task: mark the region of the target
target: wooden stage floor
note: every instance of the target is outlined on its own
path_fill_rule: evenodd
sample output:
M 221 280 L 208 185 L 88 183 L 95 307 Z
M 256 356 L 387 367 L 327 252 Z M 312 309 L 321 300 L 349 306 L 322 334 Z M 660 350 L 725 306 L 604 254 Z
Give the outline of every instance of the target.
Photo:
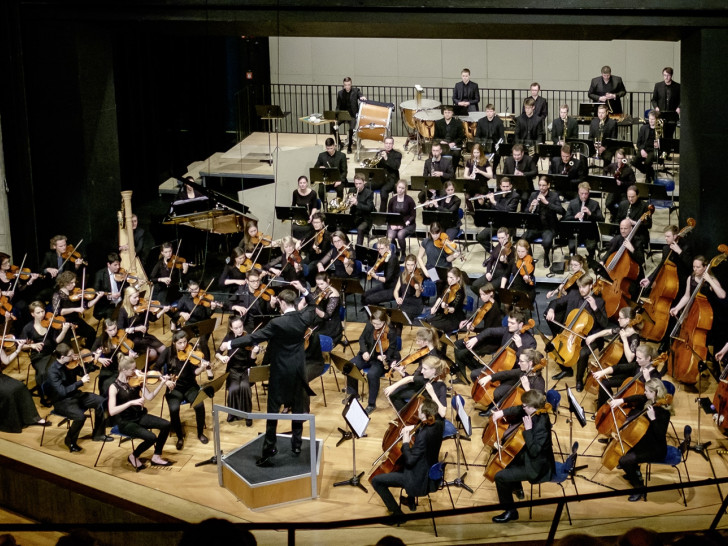
M 21 434 L 0 434 L 1 453 L 124 499 L 145 503 L 184 521 L 196 521 L 215 516 L 238 522 L 332 521 L 385 515 L 384 506 L 370 486 L 368 494 L 349 486 L 334 488 L 332 484 L 352 476 L 352 453 L 350 440 L 336 448 L 343 422 L 341 399 L 332 373 L 323 377 L 328 407 L 324 407 L 320 380 L 311 383 L 318 396 L 312 399 L 311 411 L 316 415 L 317 436 L 324 441 L 325 458 L 320 498 L 257 511 L 249 510 L 228 491 L 218 486 L 216 467 L 211 465 L 195 468 L 194 464 L 213 456 L 212 442 L 204 446 L 195 438 L 193 413 L 188 405 L 181 411 L 188 435 L 183 451 L 174 450 L 174 436 L 168 442 L 163 455 L 176 463 L 170 468 L 150 467 L 136 474 L 127 461 L 130 445 L 107 444 L 97 467 L 93 467 L 100 445 L 82 438 L 83 452 L 71 455 L 62 443 L 66 428 L 48 427 L 43 447 L 39 447 L 41 427 L 29 427 Z M 677 491 L 652 494 L 647 502 L 627 503 L 626 497 L 571 504 L 572 527 L 564 516 L 558 534 L 580 531 L 597 535 L 616 535 L 637 525 L 665 532 L 707 528 L 721 503 L 716 487 L 687 490 L 689 507 L 685 508 Z M 490 523 L 490 514 L 441 519 L 437 523 L 439 538 L 434 537 L 431 520 L 413 521 L 398 529 L 377 525 L 345 529 L 351 544 L 374 544 L 382 535 L 394 533 L 410 544 L 458 544 L 498 542 L 517 535 L 519 540 L 545 539 L 553 516 L 553 507 L 535 508 L 532 521 L 524 510 L 519 521 L 504 526 Z M 578 493 L 600 492 L 606 487 L 621 489 L 628 487 L 618 471 L 597 473 L 602 445 L 595 442 L 577 463 L 589 465 L 577 475 Z M 381 437 L 393 413 L 380 393 L 377 411 L 373 413 L 368 436 L 356 442 L 357 471 L 367 470 L 380 453 Z M 465 480 L 474 493 L 451 487 L 455 507 L 469 507 L 497 503 L 494 485 L 482 478 L 482 468 L 470 467 Z M 468 387 L 456 384 L 455 390 L 464 395 L 474 426 L 472 440 L 462 442 L 468 464 L 484 465 L 487 454 L 480 439 L 484 419 L 473 410 Z M 696 391 L 680 387 L 675 398 L 673 423 L 681 435 L 685 424 L 694 426 L 693 439 L 697 438 Z M 264 431 L 264 421 L 257 421 L 248 429 L 243 422 L 221 424 L 220 439 L 222 448 L 226 453 Z M 709 418 L 702 417 L 701 441 L 712 441 L 709 453 L 718 477 L 728 476 L 728 461 L 715 450 L 728 447 L 728 443 Z M 340 543 L 340 531 L 307 531 L 296 533 L 297 544 Z M 708 461 L 693 452 L 687 462 L 691 480 L 713 477 Z M 568 415 L 562 408 L 554 427 L 562 449 L 566 452 L 569 439 Z M 458 476 L 453 441 L 444 441 L 441 453 L 450 463 L 445 476 L 450 481 Z M 572 434 L 583 452 L 596 433 L 590 421 L 583 430 L 576 424 Z M 678 477 L 671 467 L 655 467 L 651 485 L 674 483 Z M 285 540 L 284 532 L 254 531 L 259 544 L 279 544 Z M 14 363 L 5 372 L 24 381 L 28 361 L 23 357 L 19 369 Z M 450 504 L 446 490 L 433 495 L 435 509 L 447 509 Z M 358 339 L 363 323 L 349 323 L 346 333 L 351 340 Z M 561 495 L 558 486 L 546 485 L 541 493 L 545 496 Z M 416 330 L 404 329 L 404 351 L 409 347 Z M 703 384 L 707 395 L 712 396 L 716 382 L 706 377 Z M 154 333 L 167 342 L 170 335 L 158 329 Z M 152 413 L 160 411 L 158 399 L 149 406 Z M 207 403 L 208 433 L 213 421 Z M 593 396 L 585 399 L 586 410 L 591 409 Z M 260 388 L 261 406 L 265 410 L 265 398 Z M 573 486 L 566 484 L 567 494 L 574 494 Z M 222 404 L 222 393 L 217 393 L 216 402 Z M 81 436 L 91 433 L 88 424 Z M 49 411 L 39 407 L 42 417 Z M 23 544 L 37 544 L 32 540 L 24 540 Z M 222 326 L 215 337 L 222 338 Z M 285 440 L 278 447 L 288 449 Z

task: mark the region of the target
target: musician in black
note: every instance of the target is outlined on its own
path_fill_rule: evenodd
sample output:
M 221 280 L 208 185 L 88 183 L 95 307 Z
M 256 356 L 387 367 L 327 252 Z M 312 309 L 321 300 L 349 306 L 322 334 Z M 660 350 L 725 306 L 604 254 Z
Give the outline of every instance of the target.
M 166 242 L 161 245 L 161 253 L 149 276 L 149 281 L 153 283 L 153 294 L 154 299 L 158 300 L 163 304 L 168 304 L 177 300 L 179 296 L 179 290 L 183 277 L 187 274 L 189 266 L 188 262 L 183 262 L 179 268 L 172 259 L 174 250 L 171 243 Z
M 351 121 L 341 122 L 348 124 L 348 140 L 347 153 L 352 154 L 353 135 L 354 125 L 359 109 L 359 103 L 367 99 L 362 93 L 359 88 L 353 87 L 351 78 L 347 76 L 343 80 L 343 89 L 339 90 L 337 94 L 336 111 L 345 111 L 349 113 L 351 117 Z M 337 124 L 332 124 L 332 133 L 336 136 L 339 147 L 339 151 L 344 148 L 340 138 Z
M 665 67 L 662 72 L 663 81 L 655 84 L 651 101 L 651 106 L 658 114 L 661 112 L 676 112 L 679 117 L 680 111 L 680 84 L 672 79 L 673 75 L 673 67 Z M 676 125 L 675 121 L 666 120 L 664 126 L 664 137 L 670 139 L 674 136 Z
M 401 214 L 403 220 L 401 224 L 389 224 L 387 230 L 387 236 L 393 243 L 395 240 L 399 247 L 399 256 L 401 261 L 403 261 L 407 250 L 407 237 L 416 233 L 416 205 L 414 200 L 411 196 L 407 195 L 407 180 L 399 180 L 396 185 L 396 192 L 390 200 L 387 206 L 387 212 Z
M 308 271 L 307 278 L 312 285 L 315 280 L 315 275 L 318 270 L 317 266 L 319 261 L 329 252 L 332 246 L 332 234 L 326 228 L 325 217 L 322 213 L 318 212 L 313 215 L 311 224 L 316 235 L 312 239 L 309 244 L 303 247 L 305 253 L 303 261 Z
M 551 435 L 551 422 L 546 407 L 546 395 L 538 390 L 532 389 L 522 395 L 522 406 L 513 406 L 503 411 L 493 412 L 493 421 L 495 422 L 502 417 L 523 421 L 525 446 L 508 466 L 495 475 L 495 482 L 500 503 L 509 506 L 513 503 L 513 492 L 522 491 L 522 481 L 526 480 L 532 483 L 540 483 L 550 480 L 555 471 L 555 466 Z M 518 519 L 518 511 L 510 506 L 503 513 L 492 518 L 495 523 L 505 523 Z
M 484 147 L 484 151 L 494 153 L 492 158 L 493 170 L 496 170 L 500 161 L 500 157 L 495 148 L 500 143 L 505 142 L 504 126 L 500 117 L 496 115 L 494 104 L 488 104 L 485 109 L 485 117 L 478 120 L 476 128 L 476 138 Z
M 548 174 L 551 174 L 567 176 L 570 182 L 580 182 L 583 178 L 585 169 L 580 160 L 572 155 L 572 149 L 570 144 L 565 144 L 561 147 L 560 156 L 552 158 L 550 162 Z
M 616 192 L 607 194 L 605 204 L 605 208 L 610 214 L 610 221 L 616 224 L 616 215 L 618 206 L 626 197 L 627 188 L 637 183 L 634 171 L 626 158 L 626 154 L 625 150 L 620 148 L 614 154 L 614 161 L 604 167 L 604 175 L 614 177 L 618 188 Z
M 348 186 L 347 175 L 348 171 L 346 155 L 336 149 L 336 143 L 333 138 L 327 138 L 325 142 L 326 151 L 320 153 L 317 158 L 314 168 L 331 168 L 339 170 L 339 179 L 327 188 L 333 188 L 336 192 L 338 197 L 342 199 L 344 192 L 344 188 Z M 319 185 L 318 194 L 323 204 L 326 200 L 326 196 L 327 186 L 323 183 Z
M 381 157 L 375 167 L 385 169 L 385 181 L 383 185 L 378 187 L 374 186 L 369 189 L 380 190 L 380 212 L 386 212 L 390 194 L 392 193 L 398 180 L 400 179 L 399 170 L 401 164 L 402 156 L 401 152 L 393 149 L 394 145 L 394 138 L 389 136 L 384 139 L 384 149 L 379 152 Z
M 500 187 L 498 192 L 491 192 L 474 201 L 474 209 L 480 209 L 487 208 L 507 212 L 516 212 L 520 201 L 520 196 L 513 188 L 511 180 L 507 177 L 502 177 L 500 183 Z M 488 250 L 489 245 L 486 246 L 480 239 L 480 233 L 477 240 Z
M 578 197 L 569 202 L 563 220 L 568 221 L 591 222 L 595 223 L 605 221 L 599 203 L 595 200 L 590 198 L 590 185 L 586 182 L 581 182 L 578 187 Z M 597 244 L 597 239 L 588 239 L 584 241 L 589 258 L 593 258 Z M 570 254 L 576 254 L 577 246 L 577 242 L 574 237 L 570 237 L 568 242 Z
M 309 238 L 313 232 L 310 222 L 312 217 L 318 210 L 320 206 L 317 194 L 310 188 L 308 177 L 304 176 L 299 176 L 297 182 L 297 187 L 292 193 L 291 207 L 305 207 L 308 215 L 307 222 L 300 226 L 296 221 L 292 221 L 291 232 L 292 236 L 299 240 L 305 240 Z
M 447 268 L 451 267 L 453 261 L 460 257 L 460 251 L 455 251 L 450 254 L 445 252 L 443 245 L 438 246 L 435 241 L 439 239 L 442 232 L 442 229 L 439 223 L 433 222 L 430 226 L 425 239 L 421 242 L 417 257 L 418 264 L 423 271 L 427 271 L 435 267 Z
M 201 288 L 198 282 L 192 280 L 188 282 L 188 291 L 179 299 L 178 308 L 177 320 L 183 322 L 182 326 L 190 326 L 210 319 L 215 309 L 223 307 L 223 304 L 212 299 L 212 295 L 205 294 L 205 298 L 200 297 Z M 200 334 L 198 348 L 205 355 L 205 359 L 209 360 L 210 356 L 209 341 L 210 337 L 210 333 Z M 208 378 L 212 379 L 212 372 L 208 369 Z
M 257 344 L 253 344 L 248 347 L 238 347 L 229 351 L 224 355 L 222 349 L 216 352 L 216 358 L 225 365 L 228 376 L 226 381 L 227 393 L 226 403 L 229 407 L 249 413 L 252 411 L 252 394 L 249 375 L 249 369 L 256 365 L 256 360 L 261 347 Z M 244 323 L 241 317 L 233 316 L 228 321 L 229 330 L 223 339 L 222 343 L 230 342 L 245 335 Z M 240 419 L 230 413 L 227 417 L 227 422 L 232 422 Z M 253 423 L 252 419 L 246 419 L 246 426 L 251 427 Z
M 485 272 L 482 276 L 472 283 L 471 289 L 478 290 L 487 283 L 492 283 L 494 286 L 501 287 L 501 279 L 507 275 L 514 260 L 515 253 L 512 249 L 512 242 L 510 232 L 507 227 L 500 227 L 497 231 L 498 243 L 489 250 L 485 243 L 486 239 L 490 243 L 488 235 L 483 235 L 490 230 L 482 230 L 478 235 L 478 240 L 489 253 L 486 258 L 483 264 Z
M 608 111 L 606 105 L 599 105 L 597 112 L 597 117 L 592 120 L 589 127 L 588 139 L 594 141 L 597 153 L 597 157 L 603 159 L 605 165 L 610 163 L 613 153 L 604 146 L 604 140 L 608 138 L 611 139 L 617 139 L 618 135 L 618 129 L 616 121 L 608 117 Z
M 454 174 L 453 160 L 449 157 L 442 155 L 442 147 L 439 142 L 433 142 L 431 148 L 431 155 L 425 162 L 423 172 L 423 176 L 436 176 L 440 178 L 442 182 L 450 181 Z M 419 202 L 422 203 L 427 200 L 427 196 L 424 191 L 419 194 Z
M 521 144 L 515 144 L 512 149 L 512 156 L 504 159 L 503 174 L 525 176 L 527 181 L 532 184 L 534 179 L 537 175 L 538 171 L 536 163 L 532 157 L 525 154 L 525 147 Z
M 643 248 L 647 248 L 649 241 L 649 231 L 652 226 L 652 218 L 648 211 L 648 204 L 640 197 L 636 186 L 633 185 L 627 188 L 626 199 L 620 203 L 616 215 L 616 221 L 620 222 L 625 219 L 629 220 L 631 225 L 634 226 L 639 222 L 642 217 L 646 215 L 645 219 L 641 223 L 633 239 L 640 239 Z
M 530 97 L 534 102 L 534 116 L 539 117 L 543 121 L 547 119 L 548 115 L 548 103 L 540 94 L 541 88 L 539 82 L 533 82 L 530 86 Z M 525 114 L 525 100 L 522 109 L 522 114 Z
M 523 107 L 523 113 L 518 117 L 516 121 L 515 138 L 516 142 L 531 146 L 544 142 L 544 138 L 543 119 L 535 114 L 536 102 L 533 98 L 529 97 L 524 100 Z
M 355 251 L 346 234 L 341 231 L 335 231 L 331 237 L 332 244 L 331 248 L 327 254 L 323 256 L 317 264 L 318 273 L 333 270 L 333 277 L 338 278 L 349 278 L 354 276 L 355 264 Z
M 384 393 L 391 401 L 398 413 L 405 407 L 410 399 L 420 393 L 424 394 L 426 399 L 432 400 L 437 406 L 437 414 L 443 419 L 447 412 L 447 386 L 442 379 L 446 374 L 447 365 L 444 359 L 431 354 L 422 359 L 420 367 L 412 375 L 406 375 L 395 383 L 385 388 Z
M 588 96 L 592 102 L 600 102 L 605 103 L 611 114 L 622 114 L 623 110 L 620 98 L 626 96 L 626 90 L 621 77 L 612 75 L 610 67 L 606 65 L 601 68 L 601 76 L 592 79 L 588 92 Z
M 680 228 L 675 225 L 670 225 L 664 230 L 665 240 L 665 244 L 662 248 L 662 254 L 660 262 L 654 270 L 640 281 L 640 286 L 646 288 L 654 281 L 662 267 L 668 259 L 676 266 L 679 282 L 679 286 L 684 286 L 686 281 L 692 272 L 693 253 L 689 243 L 684 237 L 679 239 L 677 237 L 680 232 Z
M 245 328 L 248 332 L 252 332 L 262 322 L 263 317 L 272 313 L 272 308 L 270 304 L 270 299 L 267 301 L 255 293 L 260 290 L 261 284 L 261 274 L 257 269 L 253 269 L 248 273 L 246 285 L 240 286 L 236 292 L 232 295 L 226 305 L 225 309 L 243 317 Z
M 560 112 L 559 117 L 554 119 L 552 123 L 551 136 L 552 140 L 555 144 L 564 145 L 568 139 L 579 139 L 578 124 L 576 118 L 569 116 L 569 106 L 563 103 L 560 107 Z M 566 138 L 564 138 L 564 125 L 566 125 Z
M 533 370 L 543 362 L 544 356 L 535 349 L 525 349 L 519 356 L 516 366 L 509 370 L 504 370 L 480 377 L 477 381 L 481 386 L 486 387 L 489 383 L 497 381 L 501 383 L 493 390 L 493 399 L 496 405 L 506 396 L 516 388 L 522 388 L 524 391 L 535 390 L 545 394 L 545 381 L 540 370 Z
M 461 322 L 459 326 L 461 331 L 481 333 L 485 328 L 501 326 L 503 315 L 495 299 L 494 287 L 491 283 L 487 282 L 478 289 L 479 298 L 478 305 L 471 316 Z M 470 369 L 481 366 L 475 359 L 468 360 L 472 352 L 464 346 L 467 339 L 458 339 L 454 344 L 454 353 L 455 363 L 461 373 L 465 372 L 461 364 L 467 365 Z M 472 350 L 479 356 L 486 354 L 491 354 L 497 350 L 500 345 L 501 336 L 495 335 L 480 340 Z M 477 314 L 484 306 L 487 310 L 481 320 L 475 327 L 473 324 Z
M 637 144 L 638 152 L 632 162 L 632 166 L 646 175 L 645 182 L 650 183 L 654 182 L 655 172 L 653 165 L 657 158 L 659 152 L 658 143 L 655 132 L 657 115 L 654 111 L 650 111 L 648 115 L 648 124 L 642 125 L 639 130 Z
M 480 101 L 480 96 L 478 84 L 470 80 L 470 71 L 467 67 L 462 69 L 461 74 L 462 81 L 456 83 L 453 92 L 453 105 L 467 108 L 467 112 L 478 111 L 478 105 Z
M 605 262 L 611 254 L 616 253 L 623 244 L 631 258 L 639 265 L 640 271 L 640 276 L 642 276 L 645 257 L 645 247 L 642 239 L 634 236 L 631 241 L 627 240 L 634 227 L 629 219 L 623 219 L 619 225 L 619 234 L 614 236 L 602 256 L 602 261 Z M 640 286 L 636 283 L 630 284 L 630 291 L 633 297 L 637 295 Z
M 354 216 L 357 233 L 356 245 L 363 245 L 364 237 L 368 234 L 372 224 L 371 214 L 375 209 L 372 189 L 368 189 L 365 184 L 364 175 L 357 173 L 354 177 L 354 183 L 356 191 L 352 194 L 348 198 L 351 205 L 350 214 Z
M 449 181 L 444 184 L 445 195 L 440 196 L 437 201 L 431 200 L 424 203 L 424 209 L 446 213 L 450 213 L 452 217 L 452 223 L 446 230 L 448 237 L 452 240 L 457 239 L 462 224 L 459 213 L 461 209 L 461 199 L 455 193 L 455 187 L 452 181 Z
M 461 121 L 453 117 L 453 107 L 446 104 L 443 108 L 443 119 L 435 121 L 435 127 L 433 140 L 439 141 L 445 152 L 452 157 L 453 171 L 459 167 L 461 158 L 461 148 L 462 144 L 465 139 L 464 127 Z
M 371 304 L 375 305 L 394 300 L 393 292 L 399 276 L 400 270 L 398 255 L 396 251 L 390 243 L 389 239 L 382 237 L 377 240 L 376 247 L 379 256 L 378 260 L 374 264 L 370 264 L 371 268 L 367 275 L 371 282 L 371 286 L 362 296 L 362 305 L 367 305 Z M 373 268 L 377 265 L 376 269 Z
M 122 282 L 116 281 L 115 275 L 119 273 L 121 260 L 119 254 L 115 252 L 112 252 L 107 255 L 107 262 L 105 267 L 97 272 L 94 278 L 94 289 L 98 292 L 104 292 L 107 296 L 100 299 L 93 308 L 93 316 L 98 320 L 111 318 L 121 300 Z
M 550 303 L 545 316 L 549 322 L 553 321 L 558 313 L 563 312 L 568 317 L 571 312 L 580 309 L 591 315 L 594 320 L 594 325 L 591 332 L 596 333 L 608 326 L 608 319 L 605 308 L 604 300 L 600 297 L 592 294 L 594 281 L 590 275 L 585 275 L 577 280 L 578 291 L 570 291 L 565 295 L 555 300 Z M 557 357 L 557 362 L 562 370 L 551 378 L 557 380 L 567 377 L 572 377 L 574 373 L 572 368 L 560 364 Z M 587 359 L 590 353 L 587 347 L 581 347 L 580 358 L 584 355 Z M 550 326 L 553 331 L 561 327 L 552 323 Z M 575 313 L 576 319 L 579 314 Z
M 529 198 L 527 212 L 538 215 L 541 221 L 541 231 L 533 230 L 529 230 L 524 234 L 524 238 L 532 244 L 539 236 L 542 239 L 541 244 L 544 251 L 544 259 L 543 263 L 544 267 L 550 267 L 551 263 L 550 257 L 553 246 L 553 241 L 559 220 L 565 213 L 558 194 L 550 189 L 550 179 L 546 176 L 541 176 L 538 186 L 538 191 L 533 192 Z

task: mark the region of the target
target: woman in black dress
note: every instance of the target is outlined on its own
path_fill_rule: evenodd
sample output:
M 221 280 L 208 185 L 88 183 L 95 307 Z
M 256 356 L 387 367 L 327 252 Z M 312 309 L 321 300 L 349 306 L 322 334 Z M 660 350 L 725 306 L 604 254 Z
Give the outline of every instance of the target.
M 13 353 L 8 354 L 0 348 L 0 432 L 20 433 L 24 427 L 32 425 L 47 426 L 47 422 L 39 416 L 29 391 L 22 382 L 2 373 L 3 369 L 9 365 L 19 355 L 25 341 L 17 343 L 18 347 Z
M 232 408 L 246 412 L 252 412 L 252 393 L 249 378 L 249 368 L 256 365 L 256 358 L 259 352 L 259 346 L 255 345 L 250 349 L 242 347 L 228 351 L 228 355 L 223 355 L 219 349 L 215 357 L 226 365 L 226 372 L 229 374 L 226 381 L 227 393 L 226 405 Z M 229 319 L 229 331 L 223 339 L 222 343 L 241 337 L 245 335 L 243 317 L 235 316 Z M 227 422 L 237 421 L 238 417 L 228 414 Z M 252 426 L 252 419 L 246 419 L 246 426 Z
M 91 350 L 94 355 L 94 362 L 100 367 L 100 371 L 97 380 L 99 387 L 99 392 L 103 397 L 107 397 L 108 391 L 111 384 L 115 381 L 118 374 L 118 365 L 119 359 L 125 354 L 118 350 L 118 345 L 114 342 L 114 338 L 118 337 L 118 342 L 121 343 L 126 340 L 122 339 L 123 335 L 117 336 L 118 332 L 118 327 L 116 322 L 103 320 L 101 326 L 102 330 L 102 334 L 96 338 Z M 134 359 L 138 353 L 132 350 L 127 353 Z
M 457 237 L 462 223 L 459 217 L 459 212 L 461 205 L 461 200 L 455 193 L 455 186 L 450 180 L 444 184 L 445 198 L 437 201 L 429 201 L 424 204 L 424 208 L 428 210 L 432 210 L 440 212 L 448 212 L 452 214 L 453 220 L 453 225 L 444 231 L 453 242 Z
M 465 303 L 465 292 L 462 273 L 460 269 L 453 267 L 447 272 L 447 285 L 441 295 L 430 310 L 431 314 L 427 321 L 429 325 L 445 333 L 451 332 L 458 329 L 460 323 L 465 317 L 463 308 Z
M 341 341 L 343 333 L 343 328 L 340 316 L 340 293 L 330 285 L 330 279 L 327 273 L 319 273 L 316 277 L 316 287 L 311 291 L 306 290 L 299 281 L 294 281 L 290 284 L 295 288 L 303 295 L 306 304 L 315 307 L 315 316 L 312 325 L 320 335 L 331 337 L 335 346 Z
M 340 278 L 354 277 L 355 261 L 355 257 L 353 245 L 349 246 L 350 242 L 346 234 L 340 231 L 335 231 L 332 236 L 332 247 L 328 253 L 320 260 L 317 266 L 319 272 L 329 271 L 333 270 L 333 277 Z
M 307 223 L 300 225 L 294 220 L 292 228 L 292 236 L 299 240 L 304 240 L 310 237 L 313 233 L 313 229 L 311 226 L 312 217 L 318 210 L 318 196 L 310 187 L 308 178 L 305 176 L 300 176 L 297 181 L 298 187 L 293 191 L 292 198 L 292 202 L 291 206 L 306 207 L 308 214 Z
M 389 225 L 387 231 L 387 236 L 393 243 L 396 238 L 399 249 L 399 257 L 402 262 L 406 254 L 406 238 L 414 234 L 416 230 L 416 205 L 414 200 L 411 196 L 407 195 L 407 182 L 404 180 L 398 180 L 396 187 L 396 193 L 389 201 L 387 208 L 387 213 L 397 213 L 401 214 L 404 220 L 403 225 Z
M 181 283 L 181 277 L 187 274 L 190 265 L 186 262 L 182 264 L 181 269 L 175 266 L 169 267 L 174 251 L 171 243 L 166 242 L 161 245 L 161 252 L 158 260 L 153 267 L 148 280 L 153 283 L 153 297 L 165 304 L 171 303 L 177 299 L 179 295 L 179 286 Z
M 411 321 L 422 313 L 424 306 L 421 295 L 425 276 L 421 269 L 417 268 L 417 259 L 415 255 L 411 254 L 406 257 L 404 265 L 404 269 L 400 274 L 393 291 L 393 297 L 399 308 L 409 317 Z
M 465 170 L 463 178 L 476 181 L 475 189 L 478 191 L 473 196 L 466 190 L 464 194 L 466 201 L 466 207 L 469 212 L 473 212 L 473 202 L 468 199 L 477 195 L 484 195 L 488 193 L 488 181 L 493 178 L 493 170 L 486 156 L 483 151 L 481 144 L 477 143 L 473 145 L 470 159 L 465 163 Z
M 140 299 L 140 293 L 133 286 L 128 286 L 124 291 L 124 296 L 117 319 L 118 330 L 124 330 L 126 334 L 134 343 L 134 350 L 139 354 L 144 354 L 150 348 L 149 355 L 150 362 L 154 362 L 164 349 L 164 344 L 154 336 L 148 333 L 148 321 L 156 321 L 171 308 L 166 305 L 157 309 L 152 309 L 148 311 L 137 311 Z
M 219 286 L 225 291 L 230 294 L 236 291 L 238 287 L 246 285 L 246 273 L 242 272 L 241 268 L 246 259 L 246 255 L 243 249 L 239 247 L 234 247 L 229 257 L 228 263 L 224 267 L 218 281 Z

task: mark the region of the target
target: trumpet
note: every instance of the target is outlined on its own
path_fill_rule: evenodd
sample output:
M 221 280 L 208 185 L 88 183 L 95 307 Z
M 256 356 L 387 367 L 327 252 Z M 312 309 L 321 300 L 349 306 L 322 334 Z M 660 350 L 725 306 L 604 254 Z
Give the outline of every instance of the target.
M 383 158 L 385 150 L 379 150 L 374 157 L 365 159 L 361 161 L 360 166 L 363 168 L 374 168 Z

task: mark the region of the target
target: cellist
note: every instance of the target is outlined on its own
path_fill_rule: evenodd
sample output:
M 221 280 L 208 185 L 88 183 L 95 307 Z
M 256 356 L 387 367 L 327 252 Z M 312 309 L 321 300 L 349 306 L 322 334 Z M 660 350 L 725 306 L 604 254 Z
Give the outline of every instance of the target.
M 623 428 L 629 426 L 632 419 L 645 414 L 649 420 L 649 427 L 637 444 L 619 459 L 619 468 L 623 470 L 627 480 L 635 488 L 644 487 L 644 482 L 638 465 L 643 462 L 656 462 L 664 460 L 667 449 L 666 436 L 672 410 L 671 406 L 668 402 L 666 388 L 661 379 L 655 377 L 645 383 L 645 394 L 631 396 L 623 399 L 619 398 L 609 402 L 610 407 L 615 408 L 624 404 L 634 408 Z M 634 493 L 627 498 L 631 503 L 640 500 L 644 497 L 645 493 Z
M 608 326 L 608 320 L 603 299 L 599 296 L 592 295 L 592 291 L 594 280 L 590 275 L 585 275 L 577 280 L 578 292 L 570 292 L 564 297 L 551 302 L 546 313 L 546 320 L 553 321 L 557 312 L 564 310 L 567 318 L 572 311 L 578 310 L 584 305 L 583 311 L 591 315 L 594 320 L 594 325 L 592 331 L 596 332 Z M 572 368 L 558 364 L 562 370 L 551 378 L 555 380 L 558 380 L 575 375 Z M 580 353 L 579 359 L 583 359 L 587 362 L 591 351 L 586 347 L 582 347 Z
M 476 335 L 480 334 L 484 329 L 499 327 L 502 323 L 503 316 L 499 306 L 495 301 L 494 286 L 490 283 L 486 283 L 479 290 L 480 307 L 471 318 L 461 321 L 459 329 L 474 333 L 476 326 L 481 326 Z M 478 356 L 494 353 L 501 345 L 501 335 L 497 334 L 478 338 L 470 350 L 464 345 L 470 339 L 458 339 L 454 344 L 454 356 L 456 365 L 460 371 L 464 371 L 463 365 L 471 370 L 482 367 L 472 355 L 471 350 Z M 476 324 L 474 319 L 484 310 L 483 318 Z
M 717 278 L 710 273 L 706 273 L 708 262 L 704 256 L 698 255 L 693 259 L 692 266 L 693 273 L 688 279 L 686 283 L 686 290 L 683 296 L 680 300 L 670 311 L 671 316 L 677 316 L 690 300 L 692 292 L 697 286 L 701 280 L 705 281 L 701 289 L 701 293 L 707 296 L 711 291 L 719 299 L 726 299 L 726 292 L 721 285 Z
M 545 381 L 540 370 L 534 371 L 534 367 L 541 363 L 544 357 L 542 354 L 535 349 L 526 349 L 520 355 L 518 361 L 518 366 L 510 370 L 499 371 L 493 374 L 480 377 L 478 381 L 485 388 L 489 383 L 497 381 L 501 384 L 494 389 L 493 396 L 494 401 L 496 405 L 513 389 L 517 387 L 523 388 L 527 392 L 531 390 L 536 390 L 545 393 Z M 492 406 L 486 410 L 485 416 L 490 416 Z
M 514 406 L 502 411 L 493 412 L 492 418 L 495 423 L 502 417 L 520 419 L 523 424 L 525 445 L 510 464 L 495 475 L 495 482 L 500 503 L 506 506 L 512 505 L 514 491 L 522 499 L 522 481 L 526 480 L 533 484 L 550 480 L 555 470 L 555 466 L 551 435 L 551 422 L 546 409 L 546 395 L 542 392 L 532 389 L 522 395 L 522 406 Z M 495 523 L 505 523 L 518 519 L 518 511 L 510 506 L 501 514 L 492 518 Z
M 390 369 L 398 372 L 403 377 L 410 375 L 406 370 L 406 366 L 417 363 L 418 365 L 414 373 L 416 374 L 421 372 L 422 364 L 424 360 L 427 356 L 434 356 L 440 358 L 446 356 L 441 350 L 442 346 L 439 337 L 434 329 L 424 326 L 417 331 L 415 339 L 415 344 L 420 348 L 398 362 L 391 362 Z
M 439 416 L 444 418 L 447 412 L 447 385 L 439 379 L 444 373 L 446 366 L 445 361 L 438 357 L 428 355 L 423 361 L 420 369 L 412 375 L 405 376 L 399 381 L 389 386 L 384 390 L 384 394 L 388 397 L 398 413 L 407 405 L 407 401 L 421 392 L 436 403 Z
M 404 470 L 400 472 L 393 472 L 380 474 L 372 478 L 371 484 L 384 502 L 390 514 L 394 516 L 402 516 L 403 512 L 389 489 L 391 487 L 403 487 L 409 496 L 403 499 L 403 503 L 407 505 L 411 510 L 415 510 L 415 496 L 426 494 L 429 489 L 429 480 L 428 473 L 431 466 L 438 462 L 440 448 L 442 443 L 444 424 L 443 420 L 438 417 L 438 405 L 431 400 L 424 400 L 418 409 L 418 418 L 422 424 L 416 434 L 414 445 L 409 447 L 414 426 L 404 427 L 402 434 L 402 455 L 404 466 Z

